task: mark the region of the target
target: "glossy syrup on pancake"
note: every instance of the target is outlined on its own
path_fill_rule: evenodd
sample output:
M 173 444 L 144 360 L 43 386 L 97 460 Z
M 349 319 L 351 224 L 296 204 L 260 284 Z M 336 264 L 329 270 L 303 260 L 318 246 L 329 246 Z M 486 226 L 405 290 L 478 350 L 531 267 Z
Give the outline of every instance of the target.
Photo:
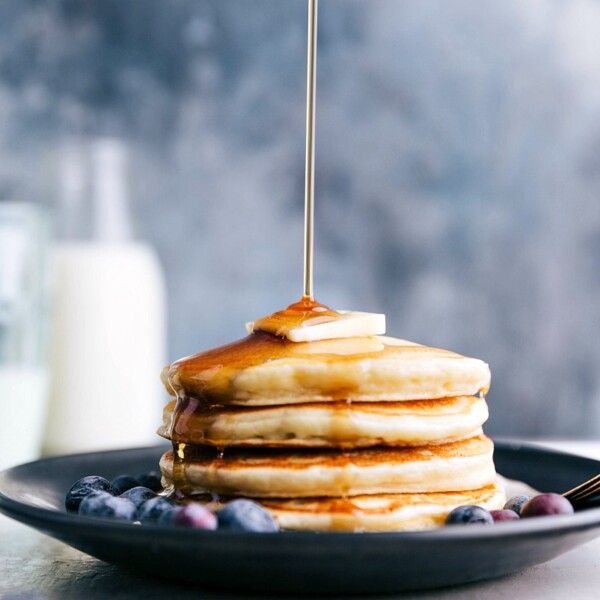
M 483 361 L 462 356 L 452 352 L 384 336 L 372 335 L 302 342 L 294 342 L 266 333 L 258 331 L 236 342 L 182 359 L 165 368 L 162 377 L 168 392 L 177 397 L 185 395 L 201 399 L 210 404 L 228 404 L 251 406 L 343 400 L 349 398 L 366 401 L 413 400 L 472 394 L 489 386 L 489 368 Z M 399 360 L 410 367 L 405 370 L 396 369 Z M 381 388 L 387 381 L 388 389 Z M 417 377 L 425 377 L 421 383 Z M 420 370 L 413 374 L 415 368 Z
M 261 327 L 280 328 L 287 328 L 333 321 L 342 317 L 341 313 L 334 311 L 312 299 L 306 297 L 284 309 L 257 321 L 254 325 L 257 331 L 240 340 L 176 361 L 163 371 L 163 383 L 178 397 L 186 395 L 198 397 L 209 404 L 220 404 L 235 403 L 229 384 L 240 370 L 260 365 L 272 360 L 302 358 L 306 357 L 309 347 L 311 357 L 323 363 L 332 363 L 371 357 L 374 351 L 384 356 L 397 350 L 382 342 L 370 344 L 364 352 L 348 352 L 344 347 L 337 351 L 331 343 L 323 347 L 323 352 L 315 351 L 319 347 L 313 342 L 293 342 L 283 337 L 260 330 Z M 344 399 L 348 390 L 339 390 L 339 399 Z

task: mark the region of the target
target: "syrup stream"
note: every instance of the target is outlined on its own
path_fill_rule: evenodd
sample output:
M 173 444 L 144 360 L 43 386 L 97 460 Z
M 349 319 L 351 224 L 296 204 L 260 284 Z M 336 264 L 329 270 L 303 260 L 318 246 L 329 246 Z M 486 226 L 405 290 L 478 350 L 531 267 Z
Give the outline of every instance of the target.
M 317 27 L 318 0 L 308 0 L 308 39 L 307 62 L 307 89 L 306 140 L 305 177 L 305 199 L 304 282 L 304 298 L 313 299 L 313 243 L 314 221 L 314 171 L 315 127 L 316 77 Z

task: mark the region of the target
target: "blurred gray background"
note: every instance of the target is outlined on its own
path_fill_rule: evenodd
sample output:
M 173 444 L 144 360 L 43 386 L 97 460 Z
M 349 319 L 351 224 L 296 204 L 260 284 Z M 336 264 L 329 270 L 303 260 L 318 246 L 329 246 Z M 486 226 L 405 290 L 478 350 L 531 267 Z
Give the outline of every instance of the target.
M 492 366 L 490 433 L 510 435 L 600 437 L 600 3 L 592 0 L 321 0 L 317 132 L 315 288 L 317 299 L 334 307 L 386 312 L 390 334 L 484 358 Z M 1 0 L 0 15 L 0 196 L 52 202 L 51 156 L 64 137 L 108 135 L 125 139 L 130 148 L 132 196 L 139 235 L 155 244 L 164 266 L 169 287 L 170 360 L 244 336 L 244 322 L 295 302 L 302 294 L 302 250 L 306 1 L 297 0 Z

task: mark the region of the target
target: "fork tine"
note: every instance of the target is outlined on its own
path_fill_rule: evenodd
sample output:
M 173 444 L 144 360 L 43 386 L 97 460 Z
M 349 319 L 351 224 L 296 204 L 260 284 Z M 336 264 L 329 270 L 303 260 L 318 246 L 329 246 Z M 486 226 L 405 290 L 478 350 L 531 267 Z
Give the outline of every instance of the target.
M 600 486 L 598 489 L 592 490 L 588 493 L 582 494 L 578 496 L 567 498 L 573 503 L 575 503 L 582 502 L 590 498 L 592 498 L 599 495 L 600 493 Z
M 575 498 L 569 498 L 569 500 L 573 505 L 580 504 L 586 502 L 595 498 L 598 499 L 600 498 L 600 488 L 590 493 L 579 496 Z
M 600 486 L 593 486 L 595 487 L 586 488 L 585 490 L 581 490 L 575 494 L 567 496 L 567 499 L 574 501 L 579 501 L 597 494 L 600 490 Z
M 597 492 L 600 487 L 600 479 L 590 481 L 588 485 L 583 489 L 575 493 L 574 496 L 578 498 L 581 497 L 589 496 Z
M 573 492 L 586 487 L 590 485 L 595 483 L 600 480 L 600 473 L 578 485 L 567 492 L 565 492 L 565 494 Z
M 569 499 L 575 501 L 581 501 L 587 498 L 597 495 L 600 491 L 600 481 L 594 485 L 587 488 L 570 497 Z
M 563 496 L 568 497 L 576 495 L 581 492 L 585 492 L 586 489 L 591 486 L 596 484 L 600 479 L 600 474 L 599 474 L 587 481 L 582 483 L 575 487 L 563 493 Z
M 600 474 L 599 474 L 587 481 L 573 488 L 562 494 L 566 498 L 570 500 L 577 499 L 581 499 L 588 496 L 591 490 L 597 491 L 597 486 L 600 485 Z

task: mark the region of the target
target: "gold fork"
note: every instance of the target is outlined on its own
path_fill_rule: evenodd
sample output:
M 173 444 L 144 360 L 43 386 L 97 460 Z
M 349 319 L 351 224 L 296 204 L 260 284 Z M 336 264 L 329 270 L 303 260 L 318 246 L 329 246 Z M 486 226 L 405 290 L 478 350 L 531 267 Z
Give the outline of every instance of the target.
M 600 474 L 599 474 L 589 480 L 563 493 L 563 496 L 574 504 L 580 504 L 595 496 L 600 495 Z

